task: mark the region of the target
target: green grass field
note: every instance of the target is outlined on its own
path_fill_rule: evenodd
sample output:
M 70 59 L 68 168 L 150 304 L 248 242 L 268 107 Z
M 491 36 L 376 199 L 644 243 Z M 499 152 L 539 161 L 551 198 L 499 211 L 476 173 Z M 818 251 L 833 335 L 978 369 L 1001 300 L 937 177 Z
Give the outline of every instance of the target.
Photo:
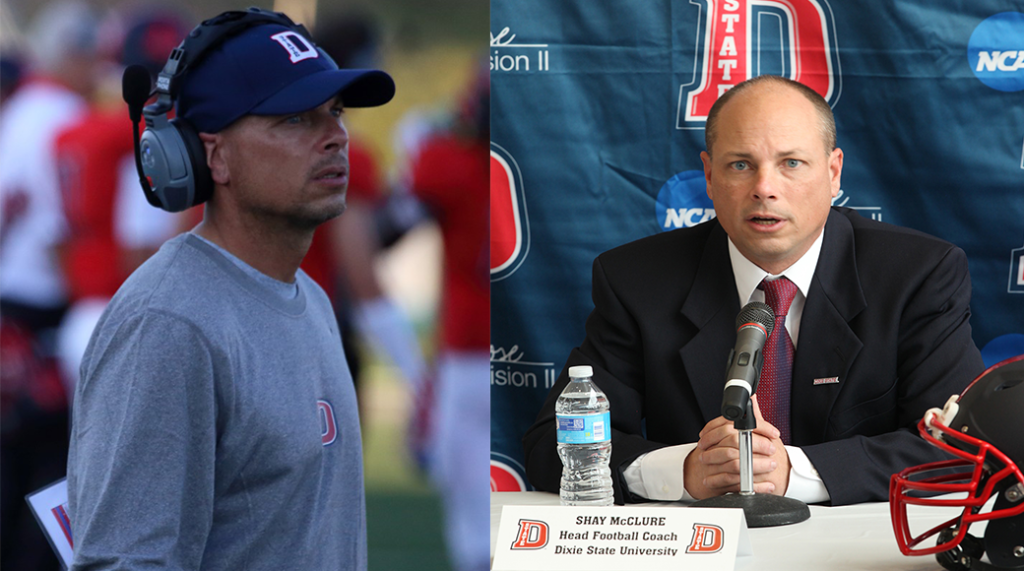
M 366 485 L 369 571 L 449 571 L 449 566 L 444 541 L 444 521 L 440 498 L 429 482 L 426 474 L 421 473 L 408 454 L 405 439 L 409 400 L 401 380 L 388 367 L 372 362 L 367 368 L 361 395 L 363 410 L 364 470 Z

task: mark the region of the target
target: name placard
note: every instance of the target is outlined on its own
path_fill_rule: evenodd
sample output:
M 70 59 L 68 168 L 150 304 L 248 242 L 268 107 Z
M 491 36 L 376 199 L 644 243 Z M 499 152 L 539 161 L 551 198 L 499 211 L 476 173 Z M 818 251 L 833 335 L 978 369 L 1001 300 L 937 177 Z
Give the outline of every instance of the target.
M 664 571 L 683 569 L 699 571 L 733 571 L 737 555 L 752 555 L 743 510 L 737 509 L 666 507 L 587 507 L 507 505 L 503 508 L 498 530 L 493 569 L 499 571 Z

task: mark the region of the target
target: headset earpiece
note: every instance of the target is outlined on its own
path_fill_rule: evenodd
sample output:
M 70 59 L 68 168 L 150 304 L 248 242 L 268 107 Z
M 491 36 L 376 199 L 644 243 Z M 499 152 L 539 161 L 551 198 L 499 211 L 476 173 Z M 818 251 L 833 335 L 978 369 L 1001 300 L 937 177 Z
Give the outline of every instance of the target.
M 168 119 L 167 115 L 148 107 L 144 113 L 147 127 L 141 136 L 139 150 L 143 172 L 152 190 L 147 196 L 154 205 L 170 212 L 180 212 L 209 199 L 212 194 L 213 185 L 206 159 L 203 145 L 194 128 L 186 121 L 180 118 Z
M 187 121 L 181 118 L 170 119 L 170 124 L 175 127 L 184 145 L 192 171 L 192 178 L 193 184 L 191 200 L 192 206 L 204 203 L 212 196 L 214 185 L 206 156 L 205 146 L 194 127 Z

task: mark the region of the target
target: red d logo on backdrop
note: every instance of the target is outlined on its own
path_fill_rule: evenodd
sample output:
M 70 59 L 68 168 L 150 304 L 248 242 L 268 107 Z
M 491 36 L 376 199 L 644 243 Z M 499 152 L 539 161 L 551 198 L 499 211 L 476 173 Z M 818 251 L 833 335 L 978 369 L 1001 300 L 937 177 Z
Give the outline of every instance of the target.
M 513 157 L 502 147 L 492 142 L 490 157 L 490 267 L 491 281 L 499 281 L 513 274 L 526 258 L 529 248 L 529 224 L 523 190 L 521 173 Z
M 493 492 L 509 492 L 530 491 L 524 479 L 525 469 L 515 460 L 505 455 L 492 451 L 492 457 L 490 461 L 490 490 Z
M 490 468 L 490 488 L 492 492 L 501 492 L 524 491 L 524 486 L 515 473 L 504 466 L 496 466 L 492 460 Z
M 744 80 L 767 74 L 783 76 L 807 85 L 821 94 L 832 107 L 838 100 L 841 88 L 841 79 L 834 21 L 831 9 L 826 0 L 690 0 L 694 4 L 701 4 L 701 17 L 697 41 L 697 54 L 693 81 L 680 88 L 677 128 L 684 129 L 702 128 L 711 107 L 721 94 Z

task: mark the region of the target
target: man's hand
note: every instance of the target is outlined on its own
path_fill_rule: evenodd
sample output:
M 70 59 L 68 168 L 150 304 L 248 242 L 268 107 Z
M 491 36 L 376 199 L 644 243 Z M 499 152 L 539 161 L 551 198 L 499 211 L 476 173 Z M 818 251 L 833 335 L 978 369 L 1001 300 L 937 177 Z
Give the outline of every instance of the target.
M 740 490 L 739 432 L 734 428 L 734 423 L 719 416 L 707 424 L 700 433 L 697 446 L 686 458 L 684 468 L 684 484 L 688 493 L 698 500 Z M 752 401 L 757 426 L 752 432 L 752 472 L 755 492 L 784 495 L 788 486 L 790 464 L 787 451 L 779 437 L 779 431 L 763 419 L 754 394 Z

